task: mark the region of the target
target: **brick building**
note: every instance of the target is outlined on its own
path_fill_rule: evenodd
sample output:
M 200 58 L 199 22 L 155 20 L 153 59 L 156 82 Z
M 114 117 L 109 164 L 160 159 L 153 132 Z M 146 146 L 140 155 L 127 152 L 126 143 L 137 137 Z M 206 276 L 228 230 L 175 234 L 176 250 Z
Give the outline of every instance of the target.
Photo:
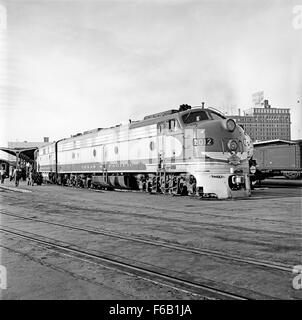
M 245 111 L 244 115 L 240 115 L 240 110 L 238 115 L 228 116 L 236 120 L 237 123 L 243 127 L 243 128 L 251 138 L 253 141 L 274 140 L 274 139 L 291 140 L 291 128 L 290 113 L 290 109 L 286 108 L 273 108 L 268 104 L 268 100 L 264 100 L 264 107 L 254 107 Z

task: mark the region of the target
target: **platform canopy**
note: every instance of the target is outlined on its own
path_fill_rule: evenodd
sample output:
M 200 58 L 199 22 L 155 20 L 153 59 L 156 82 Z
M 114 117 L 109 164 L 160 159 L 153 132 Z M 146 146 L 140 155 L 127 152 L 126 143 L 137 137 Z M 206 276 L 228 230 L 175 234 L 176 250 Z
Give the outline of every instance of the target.
M 0 151 L 3 151 L 7 153 L 16 157 L 16 159 L 18 158 L 26 161 L 27 162 L 33 163 L 34 161 L 34 151 L 38 149 L 37 147 L 25 148 L 16 148 L 0 147 Z

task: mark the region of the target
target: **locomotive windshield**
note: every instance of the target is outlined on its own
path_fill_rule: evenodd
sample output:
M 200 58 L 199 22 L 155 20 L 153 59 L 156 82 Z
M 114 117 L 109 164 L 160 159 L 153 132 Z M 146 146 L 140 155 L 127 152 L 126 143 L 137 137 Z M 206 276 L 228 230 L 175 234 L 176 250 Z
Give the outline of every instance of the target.
M 211 116 L 213 120 L 216 120 L 227 119 L 222 115 L 213 111 L 210 111 Z
M 189 124 L 195 122 L 203 121 L 204 120 L 208 120 L 209 118 L 206 112 L 206 111 L 199 110 L 197 111 L 192 111 L 182 116 L 182 119 L 185 124 Z

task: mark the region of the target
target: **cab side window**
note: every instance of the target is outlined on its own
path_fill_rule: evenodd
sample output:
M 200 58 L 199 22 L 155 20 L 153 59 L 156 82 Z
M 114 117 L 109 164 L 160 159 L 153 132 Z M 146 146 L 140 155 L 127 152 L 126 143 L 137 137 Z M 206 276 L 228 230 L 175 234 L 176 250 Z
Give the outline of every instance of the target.
M 158 131 L 161 135 L 162 134 L 165 132 L 174 132 L 180 129 L 180 126 L 177 119 L 171 119 L 164 122 L 158 123 Z
M 174 131 L 175 127 L 175 119 L 172 119 L 168 121 L 168 125 L 169 131 Z
M 180 129 L 180 127 L 177 119 L 172 119 L 168 121 L 168 127 L 170 132 L 175 132 Z

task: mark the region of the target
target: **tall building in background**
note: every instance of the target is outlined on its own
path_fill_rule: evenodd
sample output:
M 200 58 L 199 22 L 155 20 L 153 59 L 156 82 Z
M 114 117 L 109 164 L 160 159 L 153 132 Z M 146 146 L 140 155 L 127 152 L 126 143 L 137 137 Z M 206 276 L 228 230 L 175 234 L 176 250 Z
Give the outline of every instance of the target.
M 291 133 L 290 108 L 273 108 L 269 105 L 268 100 L 264 100 L 263 106 L 260 105 L 247 110 L 244 113 L 244 115 L 240 115 L 240 109 L 239 111 L 239 115 L 228 116 L 236 120 L 237 123 L 243 127 L 243 128 L 253 141 L 259 141 L 279 139 L 286 140 L 291 140 Z

